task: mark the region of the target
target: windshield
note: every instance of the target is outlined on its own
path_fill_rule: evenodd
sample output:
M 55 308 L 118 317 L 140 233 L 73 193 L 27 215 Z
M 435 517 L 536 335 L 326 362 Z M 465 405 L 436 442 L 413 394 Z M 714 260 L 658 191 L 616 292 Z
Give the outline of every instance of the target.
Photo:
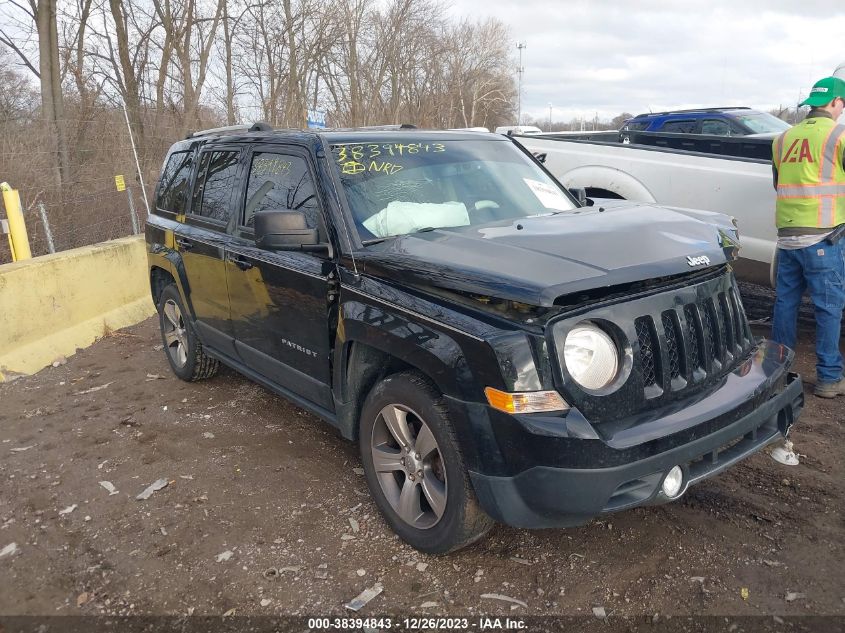
M 758 112 L 752 113 L 733 114 L 737 120 L 745 125 L 752 130 L 752 133 L 781 133 L 791 128 L 791 125 L 769 113 Z
M 332 156 L 361 239 L 365 240 L 407 234 L 429 229 L 469 226 L 576 209 L 571 198 L 534 163 L 510 142 L 487 140 L 429 140 L 424 138 L 403 137 L 379 142 L 338 143 L 331 146 Z

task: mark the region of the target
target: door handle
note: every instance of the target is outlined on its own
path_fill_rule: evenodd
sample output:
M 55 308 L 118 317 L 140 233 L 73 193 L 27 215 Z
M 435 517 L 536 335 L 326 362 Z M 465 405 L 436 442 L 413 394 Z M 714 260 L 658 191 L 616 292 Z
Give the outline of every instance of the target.
M 182 249 L 186 250 L 190 250 L 194 244 L 189 240 L 182 238 L 176 238 L 176 242 Z
M 249 261 L 242 258 L 238 256 L 230 255 L 228 258 L 230 262 L 234 263 L 240 270 L 245 271 L 253 268 L 253 264 Z

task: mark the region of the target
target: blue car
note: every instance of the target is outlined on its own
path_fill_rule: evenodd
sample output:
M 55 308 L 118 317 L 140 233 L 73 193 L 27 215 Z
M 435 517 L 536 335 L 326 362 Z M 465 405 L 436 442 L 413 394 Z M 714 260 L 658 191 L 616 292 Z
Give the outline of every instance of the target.
M 626 139 L 625 132 L 658 132 L 682 134 L 695 134 L 725 136 L 753 136 L 773 138 L 791 127 L 788 123 L 768 113 L 759 111 L 746 107 L 720 107 L 641 114 L 626 121 L 620 131 L 624 143 Z

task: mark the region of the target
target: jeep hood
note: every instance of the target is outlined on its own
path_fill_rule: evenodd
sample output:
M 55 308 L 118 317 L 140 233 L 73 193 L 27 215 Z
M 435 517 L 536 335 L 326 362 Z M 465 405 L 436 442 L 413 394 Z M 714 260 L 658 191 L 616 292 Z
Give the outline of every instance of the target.
M 737 233 L 729 217 L 721 214 L 683 209 L 672 209 L 623 201 L 602 201 L 602 206 L 587 207 L 554 215 L 537 216 L 480 225 L 440 229 L 393 238 L 356 254 L 356 261 L 367 275 L 424 290 L 431 287 L 500 298 L 538 306 L 552 306 L 559 297 L 576 292 L 700 270 L 736 259 L 738 248 Z

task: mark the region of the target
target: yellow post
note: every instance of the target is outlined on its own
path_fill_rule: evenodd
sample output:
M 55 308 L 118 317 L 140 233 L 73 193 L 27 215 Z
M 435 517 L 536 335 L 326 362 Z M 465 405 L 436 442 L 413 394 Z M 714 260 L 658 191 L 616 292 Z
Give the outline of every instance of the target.
M 9 240 L 13 262 L 32 258 L 24 219 L 18 191 L 14 189 L 7 183 L 3 182 L 0 186 L 3 196 L 9 228 Z

